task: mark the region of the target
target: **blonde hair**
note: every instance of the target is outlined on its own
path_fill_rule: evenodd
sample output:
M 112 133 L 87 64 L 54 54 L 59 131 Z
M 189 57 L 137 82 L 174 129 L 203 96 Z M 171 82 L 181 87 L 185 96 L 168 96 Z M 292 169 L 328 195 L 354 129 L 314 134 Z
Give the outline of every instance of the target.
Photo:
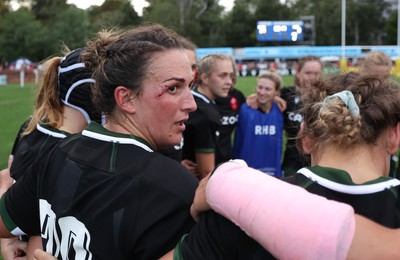
M 229 55 L 221 54 L 208 54 L 199 61 L 197 65 L 198 73 L 199 75 L 203 74 L 203 73 L 207 75 L 211 74 L 213 67 L 213 66 L 217 60 L 226 60 L 231 62 L 234 67 L 233 60 Z M 201 77 L 198 77 L 198 82 L 195 83 L 202 85 L 201 84 Z M 236 76 L 237 75 L 233 76 L 236 77 Z
M 368 54 L 361 67 L 360 70 L 361 73 L 373 73 L 377 65 L 378 66 L 383 66 L 392 67 L 392 62 L 389 56 L 383 52 L 379 51 L 374 51 L 376 52 L 371 52 Z
M 55 128 L 59 128 L 63 123 L 63 105 L 59 97 L 58 92 L 58 68 L 60 64 L 62 57 L 54 57 L 44 62 L 43 67 L 40 86 L 36 94 L 36 99 L 34 108 L 34 112 L 28 125 L 23 133 L 23 136 L 30 134 L 36 127 L 37 123 L 44 123 L 49 125 Z
M 264 79 L 268 79 L 275 83 L 275 88 L 278 92 L 280 90 L 282 83 L 281 77 L 280 76 L 276 71 L 270 70 L 265 72 L 264 72 L 258 76 L 258 80 L 264 78 Z

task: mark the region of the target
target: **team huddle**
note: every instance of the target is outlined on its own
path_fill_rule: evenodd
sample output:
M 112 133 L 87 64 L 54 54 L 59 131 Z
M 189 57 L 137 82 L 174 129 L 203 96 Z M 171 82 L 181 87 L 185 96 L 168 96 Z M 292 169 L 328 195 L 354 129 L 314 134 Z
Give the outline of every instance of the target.
M 8 168 L 1 171 L 0 234 L 4 258 L 49 259 L 327 259 L 400 257 L 400 253 L 396 242 L 400 240 L 399 197 L 400 181 L 389 176 L 392 155 L 398 151 L 400 141 L 400 88 L 385 69 L 379 70 L 364 68 L 359 71 L 322 78 L 323 65 L 317 56 L 300 58 L 294 87 L 283 88 L 280 76 L 275 71 L 265 71 L 258 76 L 254 94 L 245 97 L 235 86 L 238 76 L 234 59 L 228 55 L 210 54 L 197 61 L 194 43 L 158 24 L 147 24 L 120 31 L 101 31 L 83 47 L 72 51 L 65 50 L 65 57 L 54 57 L 46 61 L 32 116 L 23 124 L 16 138 Z

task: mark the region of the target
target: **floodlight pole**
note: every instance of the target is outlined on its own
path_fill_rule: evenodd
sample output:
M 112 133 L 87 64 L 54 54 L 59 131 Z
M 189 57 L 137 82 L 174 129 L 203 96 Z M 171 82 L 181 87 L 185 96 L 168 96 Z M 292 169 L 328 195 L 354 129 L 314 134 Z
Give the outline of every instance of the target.
M 345 49 L 346 27 L 346 0 L 342 0 L 342 4 L 341 27 L 341 57 L 343 61 L 345 58 Z M 398 0 L 399 1 L 400 3 L 400 0 Z
M 397 25 L 397 46 L 400 46 L 400 0 L 398 0 L 398 8 L 397 12 L 398 10 Z M 399 54 L 400 53 L 396 54 L 399 55 Z M 398 51 L 399 53 L 399 50 Z

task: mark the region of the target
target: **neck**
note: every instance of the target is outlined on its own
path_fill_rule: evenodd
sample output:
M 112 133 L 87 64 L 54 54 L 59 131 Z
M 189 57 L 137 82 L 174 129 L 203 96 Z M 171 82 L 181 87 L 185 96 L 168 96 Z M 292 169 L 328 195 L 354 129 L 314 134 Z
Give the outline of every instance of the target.
M 199 93 L 203 94 L 205 96 L 209 99 L 211 100 L 215 100 L 216 98 L 216 97 L 210 90 L 207 86 L 201 85 L 197 87 L 197 89 Z
M 68 106 L 64 106 L 63 109 L 63 123 L 59 128 L 60 130 L 73 134 L 81 132 L 87 125 L 87 123 L 86 119 L 82 113 L 76 109 L 73 108 Z
M 260 109 L 266 113 L 270 112 L 270 111 L 272 108 L 272 103 L 266 103 L 262 104 L 258 103 L 258 105 L 259 109 Z
M 153 141 L 149 140 L 146 136 L 140 129 L 135 126 L 138 125 L 132 117 L 128 115 L 114 111 L 112 115 L 106 117 L 106 122 L 104 126 L 107 130 L 118 133 L 133 135 L 142 139 L 146 141 L 150 144 L 151 148 L 156 150 L 158 148 L 157 147 Z
M 317 165 L 325 167 L 330 167 L 344 170 L 349 173 L 354 183 L 361 184 L 378 178 L 382 176 L 388 176 L 390 163 L 389 164 L 390 155 L 377 145 L 358 145 L 357 148 L 346 151 L 332 148 L 330 149 L 326 149 L 318 156 L 312 153 L 311 156 L 312 160 L 311 165 L 313 166 Z

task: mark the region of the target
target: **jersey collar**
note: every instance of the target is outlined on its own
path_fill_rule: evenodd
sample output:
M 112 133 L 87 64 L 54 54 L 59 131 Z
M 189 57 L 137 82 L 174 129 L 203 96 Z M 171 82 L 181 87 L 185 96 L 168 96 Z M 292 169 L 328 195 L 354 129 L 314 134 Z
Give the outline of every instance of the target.
M 48 135 L 53 137 L 62 139 L 70 135 L 70 134 L 66 132 L 50 126 L 45 124 L 39 124 L 39 122 L 36 126 L 36 129 L 41 132 Z
M 99 140 L 108 142 L 124 144 L 132 144 L 142 148 L 149 152 L 153 152 L 153 150 L 148 142 L 143 139 L 133 135 L 119 133 L 107 130 L 104 127 L 97 123 L 92 121 L 85 129 L 82 133 L 82 135 L 93 138 Z
M 204 95 L 199 92 L 198 91 L 197 86 L 195 89 L 194 87 L 191 91 L 193 95 L 194 96 L 201 99 L 205 102 L 207 103 L 211 103 L 215 104 L 215 102 L 214 101 L 209 99 Z
M 399 180 L 387 177 L 380 177 L 374 180 L 367 182 L 363 184 L 355 184 L 352 180 L 350 175 L 345 171 L 333 168 L 317 166 L 307 167 L 300 169 L 297 173 L 303 175 L 322 186 L 340 192 L 350 194 L 366 194 L 373 193 L 394 187 L 400 185 L 400 181 Z

